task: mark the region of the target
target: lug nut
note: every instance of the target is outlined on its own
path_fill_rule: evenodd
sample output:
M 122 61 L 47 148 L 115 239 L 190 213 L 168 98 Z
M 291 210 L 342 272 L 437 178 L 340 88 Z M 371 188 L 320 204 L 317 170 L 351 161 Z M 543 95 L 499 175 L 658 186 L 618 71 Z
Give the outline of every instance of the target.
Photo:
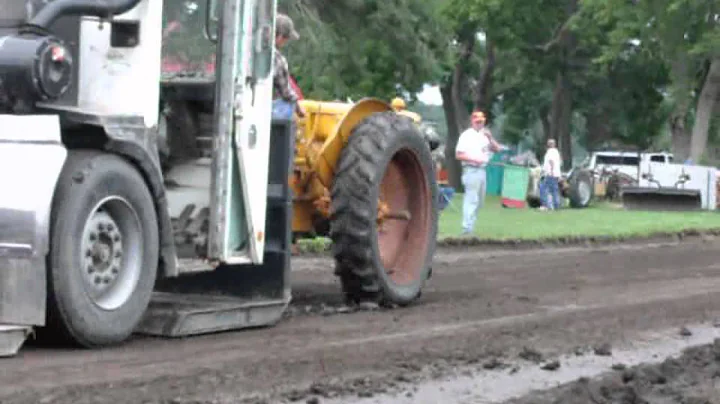
M 98 276 L 97 275 L 94 279 L 95 284 L 99 285 L 102 281 L 102 279 Z
M 119 272 L 119 268 L 117 267 L 113 267 L 111 271 L 114 274 L 118 274 Z
M 99 223 L 98 226 L 98 230 L 102 232 L 103 231 L 105 230 L 105 227 L 103 223 Z
M 92 255 L 92 251 L 91 249 L 87 249 L 85 254 L 87 258 L 88 257 L 91 257 Z
M 90 233 L 89 237 L 90 241 L 94 241 L 98 238 L 97 237 L 96 233 L 92 232 L 93 233 Z
M 113 231 L 114 229 L 114 225 L 110 223 L 111 224 L 107 224 L 107 230 L 109 231 Z
M 91 265 L 90 264 L 87 268 L 88 275 L 89 274 L 91 274 L 95 272 L 94 267 Z
M 115 234 L 113 237 L 113 241 L 115 242 L 119 242 L 121 238 L 119 234 Z

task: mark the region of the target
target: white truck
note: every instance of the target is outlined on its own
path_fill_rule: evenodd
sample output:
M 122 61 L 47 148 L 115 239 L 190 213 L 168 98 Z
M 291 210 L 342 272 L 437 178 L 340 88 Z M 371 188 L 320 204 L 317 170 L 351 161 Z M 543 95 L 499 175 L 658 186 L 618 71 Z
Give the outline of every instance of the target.
M 673 155 L 667 152 L 645 153 L 640 153 L 624 151 L 596 151 L 591 153 L 584 163 L 584 165 L 598 173 L 603 171 L 603 169 L 611 171 L 617 171 L 637 180 L 639 167 L 648 163 L 657 163 L 666 164 L 673 163 Z

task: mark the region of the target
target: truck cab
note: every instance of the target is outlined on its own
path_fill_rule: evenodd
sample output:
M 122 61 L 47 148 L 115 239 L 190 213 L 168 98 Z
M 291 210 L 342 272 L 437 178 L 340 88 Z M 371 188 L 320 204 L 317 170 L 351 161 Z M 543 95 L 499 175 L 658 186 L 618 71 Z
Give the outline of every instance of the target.
M 277 320 L 289 301 L 290 194 L 288 185 L 294 138 L 290 122 L 271 122 L 273 41 L 275 0 L 184 2 L 140 0 L 91 1 L 75 0 L 4 2 L 0 29 L 0 150 L 0 355 L 13 355 L 34 327 L 41 338 L 93 348 L 120 343 L 136 330 L 172 336 L 269 324 Z M 205 132 L 188 134 L 188 116 L 173 108 L 184 91 L 204 92 Z M 232 324 L 200 315 L 221 304 L 212 299 L 196 299 L 200 285 L 218 290 L 234 288 L 235 299 L 221 302 L 225 311 L 236 314 Z M 197 86 L 177 86 L 192 75 L 203 75 Z M 169 304 L 185 303 L 182 309 L 167 310 Z M 273 226 L 266 226 L 268 211 L 273 216 Z

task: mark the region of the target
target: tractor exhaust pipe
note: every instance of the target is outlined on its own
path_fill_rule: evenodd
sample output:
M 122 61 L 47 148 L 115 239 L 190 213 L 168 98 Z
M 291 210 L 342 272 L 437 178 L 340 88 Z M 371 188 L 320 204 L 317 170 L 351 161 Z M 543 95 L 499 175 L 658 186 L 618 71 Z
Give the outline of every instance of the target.
M 58 18 L 68 15 L 82 15 L 102 17 L 109 17 L 127 12 L 140 3 L 140 0 L 55 0 L 48 3 L 29 21 L 28 25 L 38 27 L 47 30 Z

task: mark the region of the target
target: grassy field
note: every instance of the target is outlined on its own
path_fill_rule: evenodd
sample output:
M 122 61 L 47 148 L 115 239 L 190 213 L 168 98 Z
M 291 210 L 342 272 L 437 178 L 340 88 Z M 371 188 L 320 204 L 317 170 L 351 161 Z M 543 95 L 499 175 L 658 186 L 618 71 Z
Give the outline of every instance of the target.
M 608 204 L 597 204 L 585 209 L 565 209 L 553 212 L 544 212 L 533 209 L 506 209 L 501 206 L 499 197 L 487 196 L 485 207 L 479 211 L 474 235 L 482 239 L 500 240 L 505 239 L 522 239 L 529 240 L 552 237 L 573 236 L 639 236 L 662 232 L 672 232 L 690 229 L 720 229 L 720 213 L 710 212 L 655 212 L 625 211 Z M 441 213 L 439 233 L 439 238 L 459 236 L 461 232 L 462 210 L 462 195 L 456 195 L 453 201 L 453 206 L 449 206 Z

